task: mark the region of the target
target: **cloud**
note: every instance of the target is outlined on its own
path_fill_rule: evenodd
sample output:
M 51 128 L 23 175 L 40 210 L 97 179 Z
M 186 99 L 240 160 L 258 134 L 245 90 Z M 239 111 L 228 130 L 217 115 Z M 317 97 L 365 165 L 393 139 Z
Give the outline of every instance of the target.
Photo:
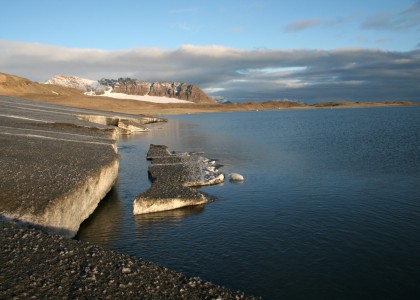
M 405 30 L 409 29 L 420 30 L 420 1 L 418 1 L 407 9 L 399 12 L 392 12 L 388 11 L 369 16 L 361 25 L 362 29 L 374 30 L 397 31 Z
M 395 31 L 402 30 L 404 21 L 403 20 L 398 18 L 391 13 L 387 12 L 383 12 L 371 16 L 366 19 L 362 24 L 361 26 L 363 29 L 376 30 L 388 30 Z
M 298 21 L 288 24 L 285 28 L 285 32 L 296 32 L 301 31 L 315 27 L 321 25 L 325 23 L 325 21 L 320 19 L 311 19 L 309 20 L 302 20 Z
M 346 99 L 356 101 L 379 100 L 396 100 L 403 99 L 420 101 L 420 50 L 405 52 L 395 52 L 370 49 L 302 50 L 245 50 L 216 46 L 204 46 L 184 45 L 176 49 L 142 48 L 115 51 L 95 49 L 82 49 L 0 40 L 0 71 L 39 81 L 44 81 L 57 74 L 73 75 L 92 79 L 128 77 L 151 81 L 180 81 L 194 84 L 216 95 L 224 96 L 232 101 L 255 101 L 285 98 L 306 102 L 338 100 Z
M 334 26 L 339 25 L 357 20 L 358 16 L 353 14 L 348 16 L 335 18 L 336 19 L 313 19 L 301 20 L 288 24 L 284 29 L 285 32 L 297 32 L 307 30 L 315 27 L 324 26 Z

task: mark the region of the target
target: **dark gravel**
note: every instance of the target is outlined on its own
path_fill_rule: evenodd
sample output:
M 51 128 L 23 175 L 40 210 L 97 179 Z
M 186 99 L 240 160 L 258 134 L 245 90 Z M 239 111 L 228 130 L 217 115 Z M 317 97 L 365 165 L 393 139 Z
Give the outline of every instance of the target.
M 75 240 L 66 239 L 60 236 L 46 233 L 34 228 L 22 227 L 10 222 L 0 222 L 0 299 L 119 299 L 123 298 L 130 299 L 257 299 L 245 295 L 241 292 L 227 289 L 202 280 L 197 277 L 192 278 L 152 263 Z

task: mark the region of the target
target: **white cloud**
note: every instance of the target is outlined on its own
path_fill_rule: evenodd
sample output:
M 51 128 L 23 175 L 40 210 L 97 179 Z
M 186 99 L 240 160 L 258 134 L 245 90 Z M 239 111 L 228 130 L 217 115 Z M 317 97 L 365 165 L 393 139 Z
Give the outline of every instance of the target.
M 225 88 L 219 87 L 207 87 L 209 88 L 205 88 L 203 89 L 205 93 L 211 94 L 216 93 L 218 93 L 225 90 Z
M 91 79 L 129 77 L 151 81 L 182 81 L 197 85 L 209 93 L 226 96 L 229 100 L 238 101 L 265 100 L 282 98 L 297 99 L 303 101 L 314 101 L 338 99 L 347 99 L 356 101 L 386 99 L 398 99 L 419 100 L 420 90 L 420 50 L 405 52 L 394 52 L 371 49 L 302 50 L 243 50 L 214 45 L 210 46 L 184 45 L 176 49 L 144 48 L 114 51 L 108 51 L 97 49 L 77 49 L 46 45 L 0 40 L 0 71 L 39 81 L 44 81 L 57 74 L 73 75 Z

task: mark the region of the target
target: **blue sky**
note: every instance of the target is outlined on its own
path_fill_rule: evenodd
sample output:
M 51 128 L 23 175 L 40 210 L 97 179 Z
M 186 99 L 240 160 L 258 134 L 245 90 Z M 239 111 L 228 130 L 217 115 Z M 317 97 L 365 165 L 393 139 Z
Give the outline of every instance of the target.
M 38 0 L 8 1 L 2 5 L 8 13 L 2 15 L 2 38 L 5 39 L 81 48 L 95 48 L 111 50 L 143 47 L 176 48 L 182 44 L 205 45 L 218 45 L 249 50 L 256 49 L 319 49 L 327 49 L 357 47 L 405 51 L 415 49 L 420 42 L 420 21 L 419 12 L 414 16 L 417 26 L 404 23 L 404 11 L 413 7 L 417 2 L 412 0 L 326 1 L 297 0 L 289 1 L 219 1 L 215 0 L 209 1 L 73 1 L 69 2 Z M 366 26 L 367 22 L 376 22 L 377 26 Z
M 148 80 L 191 81 L 211 94 L 225 96 L 240 101 L 286 98 L 306 102 L 315 91 L 319 98 L 361 100 L 403 97 L 415 101 L 420 93 L 418 84 L 420 40 L 420 1 L 407 0 L 391 1 L 311 1 L 307 0 L 281 1 L 217 1 L 73 1 L 19 0 L 2 3 L 3 14 L 0 20 L 0 71 L 42 81 L 58 73 L 98 79 L 102 77 L 128 76 Z M 383 84 L 396 86 L 393 91 L 355 95 L 351 90 L 358 86 L 379 88 L 382 80 Z M 384 76 L 384 70 L 396 69 L 395 73 Z

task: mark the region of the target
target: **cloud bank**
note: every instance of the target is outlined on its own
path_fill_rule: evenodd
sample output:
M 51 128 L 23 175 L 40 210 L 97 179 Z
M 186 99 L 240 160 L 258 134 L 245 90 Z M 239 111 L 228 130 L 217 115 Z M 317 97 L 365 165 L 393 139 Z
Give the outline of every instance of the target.
M 232 101 L 259 101 L 285 98 L 308 103 L 337 100 L 367 101 L 382 100 L 401 100 L 420 101 L 420 50 L 405 52 L 394 52 L 371 49 L 301 50 L 257 50 L 249 51 L 219 46 L 202 46 L 184 45 L 176 49 L 144 48 L 114 51 L 108 51 L 96 49 L 79 49 L 20 42 L 0 40 L 0 72 L 13 74 L 42 82 L 57 74 L 73 75 L 92 79 L 130 77 L 150 81 L 180 81 L 195 84 L 214 96 L 221 95 Z

